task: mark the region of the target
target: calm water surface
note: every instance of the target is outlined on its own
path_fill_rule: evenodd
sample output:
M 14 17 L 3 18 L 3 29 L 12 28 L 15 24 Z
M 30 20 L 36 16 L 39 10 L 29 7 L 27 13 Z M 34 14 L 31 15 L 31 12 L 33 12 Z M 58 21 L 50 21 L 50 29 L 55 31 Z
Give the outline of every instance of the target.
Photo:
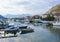
M 35 30 L 33 31 L 35 32 L 24 34 L 18 34 L 18 36 L 16 37 L 6 38 L 2 38 L 1 37 L 0 42 L 60 42 L 60 29 L 58 28 L 53 27 L 55 28 L 52 27 L 48 27 L 44 25 L 35 26 L 31 24 L 28 25 Z

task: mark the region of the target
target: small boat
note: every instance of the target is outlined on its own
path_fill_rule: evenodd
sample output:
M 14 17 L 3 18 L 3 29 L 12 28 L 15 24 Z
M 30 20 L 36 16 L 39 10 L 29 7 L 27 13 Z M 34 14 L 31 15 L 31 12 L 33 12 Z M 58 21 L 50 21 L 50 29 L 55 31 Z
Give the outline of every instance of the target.
M 43 23 L 42 20 L 38 20 L 37 23 Z
M 20 26 L 19 29 L 27 29 L 27 26 Z
M 37 23 L 46 24 L 48 24 L 48 21 L 44 21 L 40 20 L 38 21 L 37 22 Z
M 27 26 L 26 24 L 23 24 L 19 22 L 13 22 L 15 23 L 10 23 L 11 26 L 18 27 L 19 29 L 23 29 L 28 27 Z
M 37 23 L 44 23 L 41 21 L 37 21 Z
M 30 28 L 26 28 L 28 29 L 22 29 L 21 34 L 26 34 L 27 33 L 34 32 L 34 29 Z
M 9 27 L 4 30 L 4 35 L 9 33 L 14 34 L 14 37 L 18 31 L 19 33 L 19 28 L 17 28 L 13 26 Z
M 28 26 L 25 24 L 21 24 L 17 25 L 14 25 L 20 29 L 27 29 Z
M 53 26 L 60 26 L 60 22 L 55 22 L 57 23 L 53 23 Z
M 29 23 L 29 20 L 27 19 L 23 21 L 26 25 L 27 24 Z
M 43 21 L 42 20 L 43 24 L 48 24 L 48 21 Z

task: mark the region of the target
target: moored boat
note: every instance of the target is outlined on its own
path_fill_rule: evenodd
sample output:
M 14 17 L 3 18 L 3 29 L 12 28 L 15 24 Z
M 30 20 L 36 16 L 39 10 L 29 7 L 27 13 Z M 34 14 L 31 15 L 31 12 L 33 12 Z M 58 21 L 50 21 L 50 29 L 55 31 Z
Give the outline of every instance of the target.
M 21 34 L 29 33 L 34 31 L 34 29 L 30 28 L 26 28 L 28 29 L 22 29 Z
M 57 23 L 53 23 L 53 26 L 60 26 L 60 22 L 55 22 Z

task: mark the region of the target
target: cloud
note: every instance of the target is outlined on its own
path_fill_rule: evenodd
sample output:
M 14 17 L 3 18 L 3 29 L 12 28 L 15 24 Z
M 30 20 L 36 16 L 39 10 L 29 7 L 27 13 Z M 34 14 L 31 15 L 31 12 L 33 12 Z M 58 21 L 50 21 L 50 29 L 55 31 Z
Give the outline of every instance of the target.
M 46 12 L 46 11 L 55 5 L 60 3 L 60 1 L 58 0 L 0 0 L 0 14 L 6 15 L 7 14 L 42 14 Z

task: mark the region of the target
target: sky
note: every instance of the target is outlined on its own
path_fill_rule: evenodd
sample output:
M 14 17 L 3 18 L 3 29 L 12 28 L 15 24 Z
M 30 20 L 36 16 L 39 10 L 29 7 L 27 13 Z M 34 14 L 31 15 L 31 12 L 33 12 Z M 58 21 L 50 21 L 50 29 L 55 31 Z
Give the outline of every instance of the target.
M 56 5 L 56 4 L 60 4 L 60 0 L 0 0 L 0 15 L 1 15 L 14 14 L 12 15 L 16 14 L 14 15 L 19 14 L 43 14 L 47 11 L 52 7 Z

